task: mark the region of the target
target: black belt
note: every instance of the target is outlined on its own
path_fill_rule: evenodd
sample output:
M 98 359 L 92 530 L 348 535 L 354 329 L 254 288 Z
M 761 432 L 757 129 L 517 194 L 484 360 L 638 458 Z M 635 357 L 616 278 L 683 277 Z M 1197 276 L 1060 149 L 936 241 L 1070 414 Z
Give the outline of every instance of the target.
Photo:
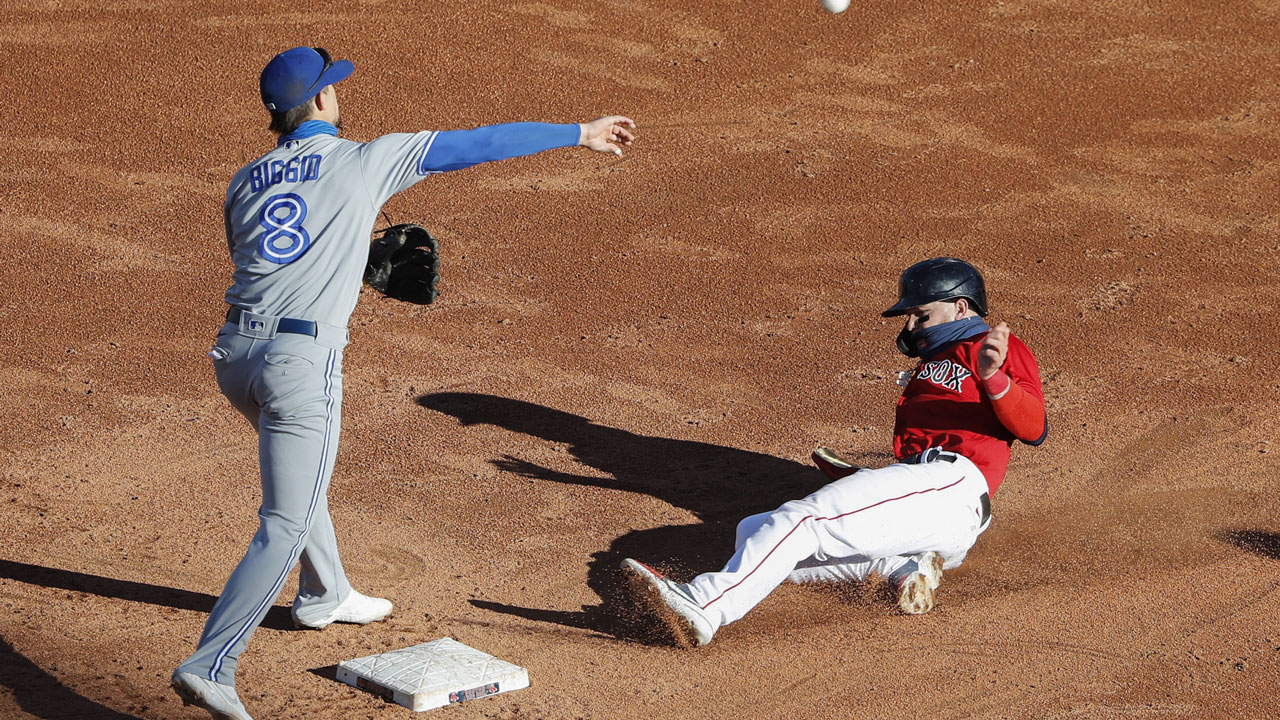
M 899 462 L 903 464 L 919 464 L 937 461 L 942 461 L 952 463 L 956 462 L 956 454 L 948 451 L 944 451 L 939 448 L 930 448 L 924 451 L 904 457 Z
M 939 461 L 951 463 L 956 462 L 957 454 L 937 448 L 930 448 L 924 451 L 905 457 L 898 462 L 905 464 L 918 464 Z M 991 508 L 989 492 L 983 492 L 980 497 L 981 514 L 980 525 L 985 525 L 991 517 Z
M 290 318 L 279 318 L 276 329 L 277 333 L 287 333 L 305 335 L 313 337 L 317 337 L 317 324 L 313 321 L 302 320 Z M 239 325 L 243 309 L 233 306 L 228 309 L 226 316 L 228 322 Z

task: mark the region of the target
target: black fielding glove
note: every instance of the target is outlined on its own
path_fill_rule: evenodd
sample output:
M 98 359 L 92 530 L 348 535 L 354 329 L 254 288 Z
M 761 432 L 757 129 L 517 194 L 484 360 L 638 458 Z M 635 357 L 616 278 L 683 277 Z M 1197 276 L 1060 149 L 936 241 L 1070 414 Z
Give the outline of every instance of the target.
M 385 296 L 416 304 L 430 304 L 438 296 L 439 266 L 439 243 L 425 228 L 413 223 L 392 225 L 378 232 L 371 243 L 369 258 L 364 277 L 367 283 Z

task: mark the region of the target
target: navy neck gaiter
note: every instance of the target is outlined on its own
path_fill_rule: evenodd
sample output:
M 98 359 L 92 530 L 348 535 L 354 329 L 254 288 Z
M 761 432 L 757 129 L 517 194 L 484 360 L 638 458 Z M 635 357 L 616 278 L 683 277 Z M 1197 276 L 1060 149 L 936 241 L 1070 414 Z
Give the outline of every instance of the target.
M 924 328 L 918 329 L 912 333 L 912 342 L 923 360 L 927 360 L 955 342 L 989 331 L 990 329 L 981 316 L 974 316 Z

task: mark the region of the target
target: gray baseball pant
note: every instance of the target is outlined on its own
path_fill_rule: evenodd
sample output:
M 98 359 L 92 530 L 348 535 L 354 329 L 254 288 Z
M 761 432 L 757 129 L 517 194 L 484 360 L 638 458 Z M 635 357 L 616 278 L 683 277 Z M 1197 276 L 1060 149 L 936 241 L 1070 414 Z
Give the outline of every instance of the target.
M 319 333 L 324 343 L 304 334 L 276 333 L 274 326 L 255 330 L 227 323 L 210 352 L 220 390 L 258 431 L 262 502 L 258 512 L 260 525 L 245 555 L 231 575 L 210 614 L 195 652 L 178 669 L 233 686 L 238 658 L 280 592 L 292 568 L 301 561 L 299 588 L 294 604 L 295 618 L 324 618 L 352 591 L 341 563 L 326 496 L 338 446 L 342 397 L 342 350 L 346 341 L 345 333 Z

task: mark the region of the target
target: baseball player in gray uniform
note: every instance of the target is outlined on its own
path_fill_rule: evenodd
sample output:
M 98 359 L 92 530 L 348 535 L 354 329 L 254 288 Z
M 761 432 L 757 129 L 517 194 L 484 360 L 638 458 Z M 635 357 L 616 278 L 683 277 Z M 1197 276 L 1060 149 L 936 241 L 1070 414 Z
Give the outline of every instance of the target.
M 612 115 L 582 124 L 515 123 L 455 131 L 390 134 L 365 143 L 339 139 L 340 113 L 334 85 L 354 72 L 351 61 L 333 61 L 322 48 L 297 47 L 273 57 L 260 76 L 260 91 L 279 141 L 275 148 L 237 172 L 229 184 L 224 209 L 226 237 L 235 269 L 226 318 L 210 353 L 220 390 L 257 430 L 262 492 L 258 530 L 210 614 L 195 652 L 173 672 L 172 686 L 185 702 L 205 708 L 216 718 L 249 719 L 233 685 L 238 658 L 297 563 L 301 562 L 299 587 L 291 612 L 298 626 L 320 629 L 334 622 L 369 623 L 388 617 L 393 604 L 352 590 L 342 567 L 326 495 L 338 447 L 342 396 L 342 362 L 349 318 L 356 305 L 369 252 L 369 239 L 381 206 L 393 195 L 433 174 L 574 145 L 618 154 L 633 141 L 633 120 Z

